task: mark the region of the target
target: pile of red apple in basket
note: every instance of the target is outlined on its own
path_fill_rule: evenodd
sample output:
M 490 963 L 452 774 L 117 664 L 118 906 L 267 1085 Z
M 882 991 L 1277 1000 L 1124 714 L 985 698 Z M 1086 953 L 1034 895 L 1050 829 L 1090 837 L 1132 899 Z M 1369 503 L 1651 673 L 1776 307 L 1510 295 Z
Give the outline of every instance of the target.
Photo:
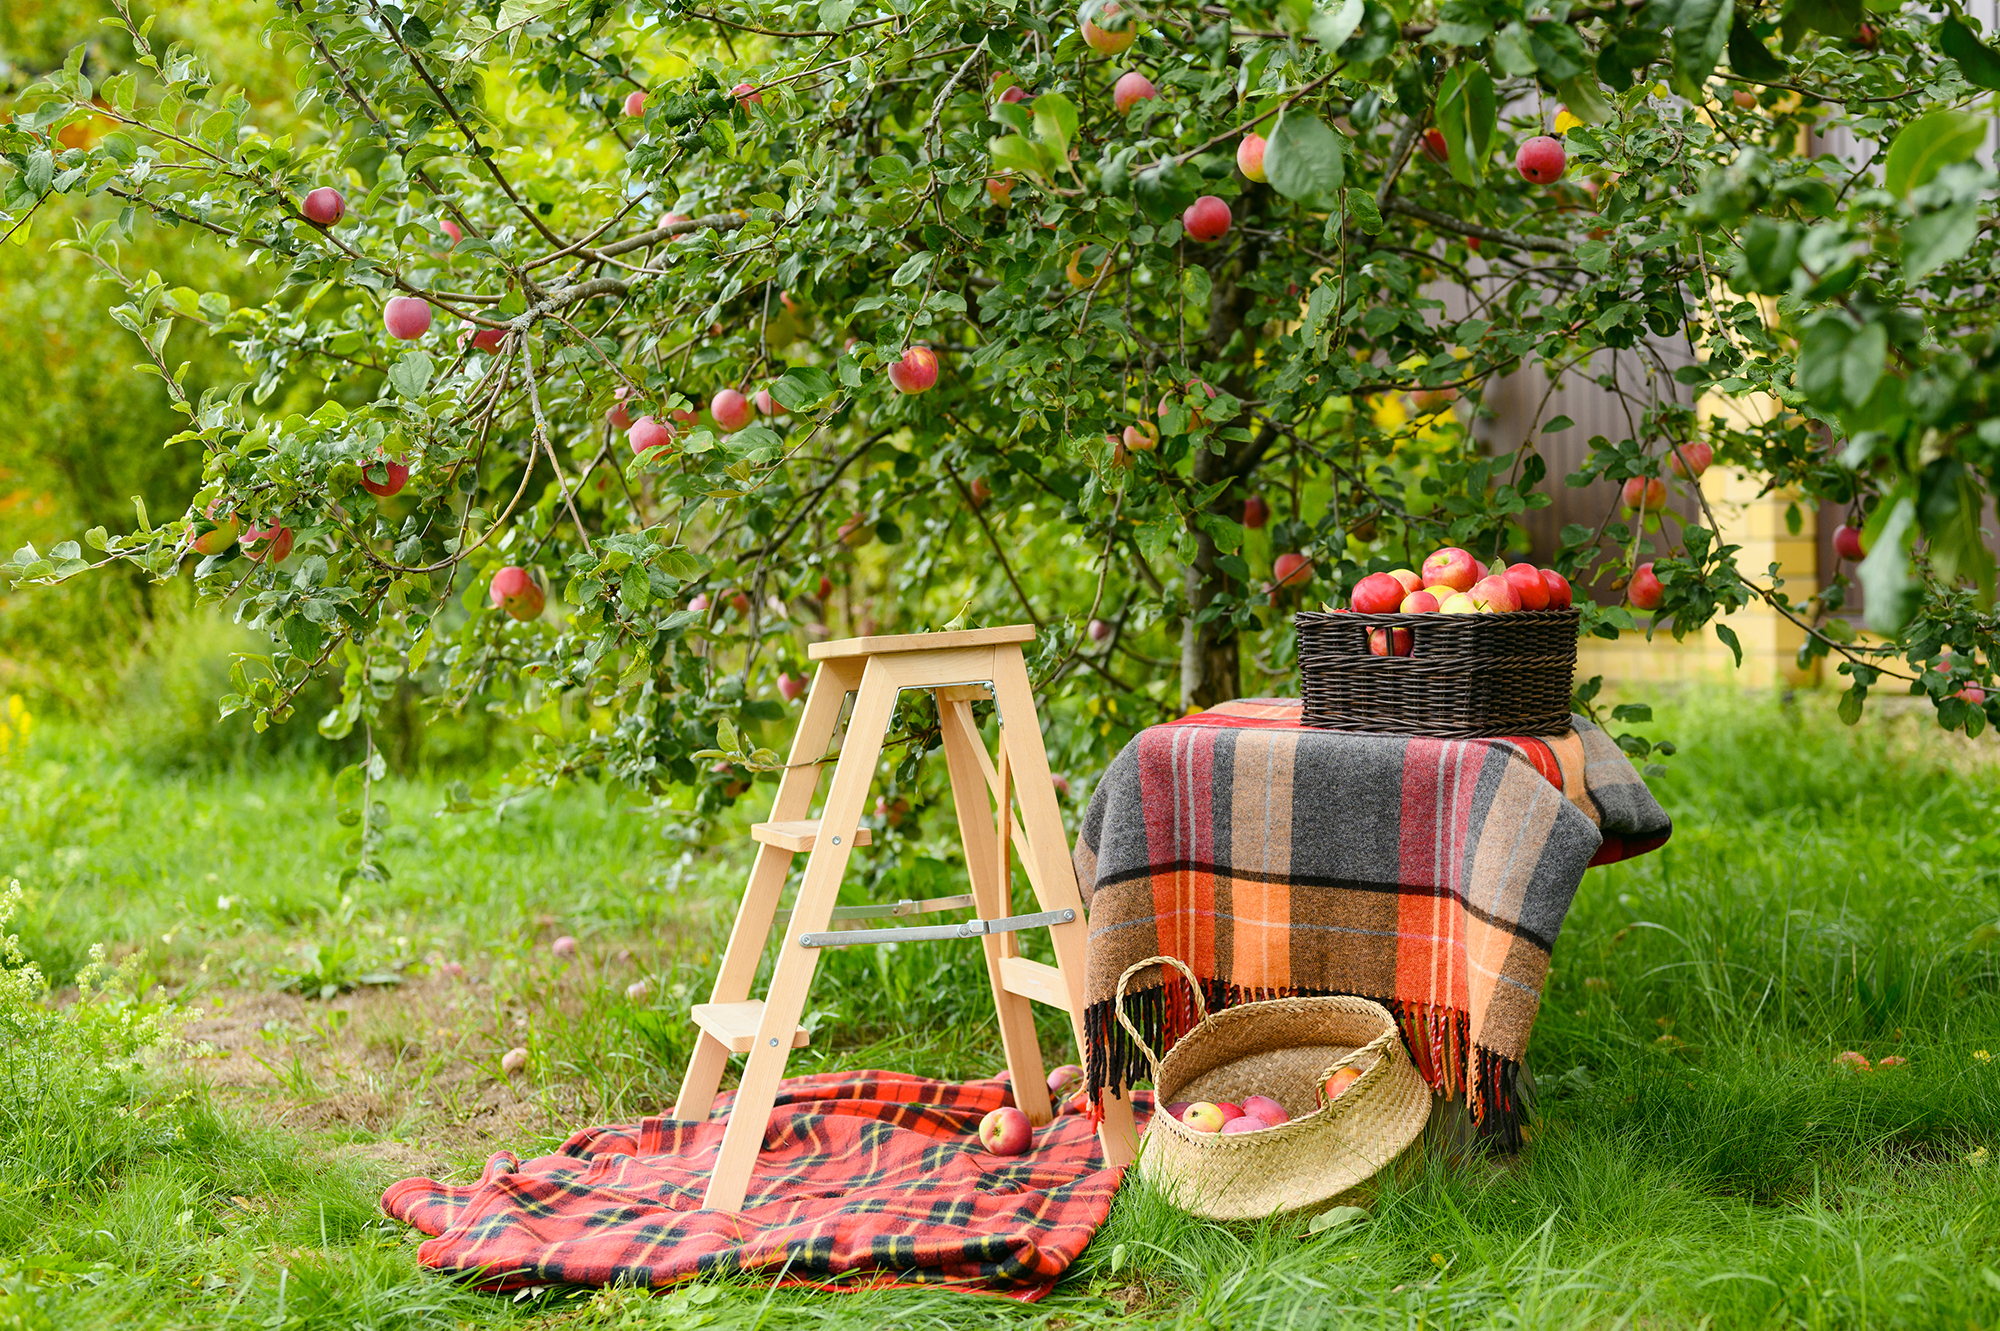
M 1482 567 L 1468 551 L 1446 546 L 1424 559 L 1421 573 L 1400 569 L 1366 575 L 1354 587 L 1347 610 L 1364 614 L 1481 614 L 1569 608 L 1572 603 L 1572 586 L 1560 572 L 1524 563 L 1506 565 L 1497 560 L 1490 568 Z M 1409 629 L 1370 629 L 1370 652 L 1375 656 L 1409 655 L 1412 647 Z
M 1264 1130 L 1289 1121 L 1290 1115 L 1276 1099 L 1259 1094 L 1247 1096 L 1241 1105 L 1231 1102 L 1174 1102 L 1161 1111 L 1199 1133 L 1236 1134 Z M 1011 1104 L 987 1112 L 976 1133 L 987 1153 L 1003 1156 L 1022 1154 L 1031 1145 L 1033 1128 L 1025 1112 Z M 1325 1084 L 1326 1099 L 1330 1104 L 1363 1075 L 1363 1069 L 1347 1066 L 1332 1071 Z M 1074 1064 L 1055 1069 L 1048 1077 L 1051 1092 L 1060 1093 L 1071 1083 L 1083 1080 L 1083 1068 Z M 1084 1113 L 1089 1109 L 1087 1094 L 1079 1090 L 1061 1106 L 1059 1113 Z

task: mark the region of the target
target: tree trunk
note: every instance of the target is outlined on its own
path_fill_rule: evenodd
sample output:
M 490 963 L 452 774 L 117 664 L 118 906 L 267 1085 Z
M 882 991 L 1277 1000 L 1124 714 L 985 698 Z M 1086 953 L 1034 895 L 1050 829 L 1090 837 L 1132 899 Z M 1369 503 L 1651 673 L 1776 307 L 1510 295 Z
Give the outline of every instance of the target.
M 1196 530 L 1197 547 L 1194 559 L 1184 568 L 1188 613 L 1183 625 L 1181 660 L 1181 700 L 1184 709 L 1207 708 L 1240 695 L 1239 652 L 1235 630 L 1226 617 L 1199 622 L 1200 613 L 1230 588 L 1229 578 L 1218 565 L 1218 553 L 1214 540 L 1207 532 Z M 1194 459 L 1192 481 L 1197 490 L 1219 479 L 1226 464 L 1224 457 L 1204 451 Z M 1229 502 L 1227 490 L 1217 504 Z

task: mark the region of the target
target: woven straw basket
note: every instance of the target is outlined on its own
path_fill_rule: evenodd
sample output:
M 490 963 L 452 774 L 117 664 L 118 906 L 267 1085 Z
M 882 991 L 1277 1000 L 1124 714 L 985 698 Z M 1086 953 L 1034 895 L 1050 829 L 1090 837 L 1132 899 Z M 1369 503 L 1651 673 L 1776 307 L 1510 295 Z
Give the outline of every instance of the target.
M 1189 1212 L 1214 1220 L 1255 1219 L 1324 1202 L 1370 1177 L 1400 1153 L 1422 1131 L 1432 1105 L 1431 1091 L 1411 1065 L 1390 1013 L 1376 1002 L 1356 997 L 1287 998 L 1243 1004 L 1210 1015 L 1192 973 L 1176 958 L 1156 956 L 1127 967 L 1117 986 L 1116 1016 L 1152 1064 L 1158 1111 L 1148 1124 L 1138 1161 L 1140 1176 L 1161 1187 Z M 1136 973 L 1155 964 L 1172 964 L 1188 978 L 1199 1021 L 1161 1059 L 1123 1012 L 1127 985 Z M 1255 1093 L 1275 1099 L 1294 1117 L 1264 1131 L 1226 1135 L 1199 1132 L 1163 1112 L 1164 1104 L 1180 1101 L 1238 1102 Z M 1325 1099 L 1325 1081 L 1336 1069 L 1352 1064 L 1363 1074 L 1332 1102 Z

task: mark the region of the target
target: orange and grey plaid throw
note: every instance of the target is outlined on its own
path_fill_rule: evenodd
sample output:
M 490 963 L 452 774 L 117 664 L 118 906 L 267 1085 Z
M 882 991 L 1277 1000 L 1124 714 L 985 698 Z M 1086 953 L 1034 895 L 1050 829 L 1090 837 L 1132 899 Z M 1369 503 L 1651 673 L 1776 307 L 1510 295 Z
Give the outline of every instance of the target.
M 1455 741 L 1326 731 L 1302 726 L 1296 700 L 1238 701 L 1144 731 L 1125 748 L 1097 786 L 1079 832 L 1076 861 L 1089 912 L 1087 1036 L 1090 1088 L 1126 1086 L 1150 1071 L 1111 1013 L 1115 983 L 1127 965 L 1157 953 L 1179 957 L 1200 977 L 1210 1008 L 1282 995 L 1355 994 L 1378 1000 L 1398 1015 L 1415 1064 L 1438 1093 L 1464 1095 L 1484 1138 L 1518 1145 L 1521 1108 L 1515 1087 L 1554 943 L 1585 868 L 1649 851 L 1668 840 L 1671 822 L 1611 738 L 1582 718 L 1562 737 Z M 1184 980 L 1152 974 L 1126 1006 L 1157 1050 L 1193 1025 L 1193 1003 Z

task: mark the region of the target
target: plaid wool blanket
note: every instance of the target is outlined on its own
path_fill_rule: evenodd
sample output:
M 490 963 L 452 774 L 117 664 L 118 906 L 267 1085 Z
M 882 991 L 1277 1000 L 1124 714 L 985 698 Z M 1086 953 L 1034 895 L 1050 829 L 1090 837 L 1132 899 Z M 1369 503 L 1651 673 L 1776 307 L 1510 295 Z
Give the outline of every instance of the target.
M 417 1249 L 423 1264 L 503 1289 L 554 1283 L 663 1285 L 705 1273 L 762 1271 L 791 1283 L 860 1288 L 908 1284 L 945 1285 L 1032 1301 L 1047 1293 L 1107 1216 L 1123 1171 L 1107 1167 L 1089 1118 L 1070 1114 L 1037 1131 L 1028 1153 L 1002 1159 L 980 1150 L 975 1129 L 988 1110 L 1013 1102 L 1006 1078 L 954 1084 L 896 1073 L 869 1071 L 805 1076 L 784 1081 L 742 1213 L 700 1210 L 725 1120 L 681 1121 L 658 1117 L 577 1132 L 553 1155 L 524 1162 L 507 1152 L 491 1157 L 478 1183 L 457 1187 L 418 1177 L 392 1184 L 381 1200 L 385 1212 L 433 1236 Z M 734 1097 L 725 1093 L 715 1105 L 719 1115 Z
M 1611 738 L 1582 718 L 1561 737 L 1461 740 L 1342 733 L 1301 726 L 1297 700 L 1259 699 L 1231 703 L 1141 732 L 1119 755 L 1096 788 L 1079 832 L 1075 859 L 1089 912 L 1087 1067 L 1092 1093 L 1151 1075 L 1143 1057 L 1112 1015 L 1115 986 L 1126 966 L 1155 954 L 1174 955 L 1200 976 L 1210 1009 L 1281 995 L 1353 994 L 1379 1000 L 1399 1017 L 1414 1063 L 1437 1093 L 1464 1096 L 1482 1138 L 1518 1147 L 1521 1110 L 1516 1083 L 1554 943 L 1585 868 L 1649 851 L 1668 840 L 1670 821 Z M 1155 970 L 1138 976 L 1126 1009 L 1161 1053 L 1195 1020 L 1185 980 Z

